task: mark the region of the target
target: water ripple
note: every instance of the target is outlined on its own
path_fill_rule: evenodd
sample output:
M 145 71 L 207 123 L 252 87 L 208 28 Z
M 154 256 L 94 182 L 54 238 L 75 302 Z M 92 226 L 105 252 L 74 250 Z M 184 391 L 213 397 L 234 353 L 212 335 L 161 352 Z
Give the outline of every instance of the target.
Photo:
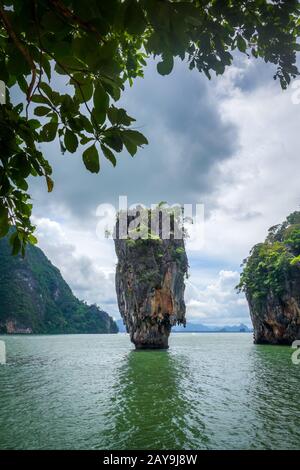
M 300 432 L 299 428 L 300 408 L 298 397 L 300 366 L 294 366 L 291 361 L 291 349 L 286 347 L 256 346 L 252 344 L 252 336 L 247 334 L 178 334 L 172 336 L 169 351 L 133 351 L 127 335 L 75 335 L 63 336 L 3 337 L 7 344 L 8 364 L 0 367 L 0 449 L 7 449 L 208 449 L 283 448 L 296 449 L 300 447 Z

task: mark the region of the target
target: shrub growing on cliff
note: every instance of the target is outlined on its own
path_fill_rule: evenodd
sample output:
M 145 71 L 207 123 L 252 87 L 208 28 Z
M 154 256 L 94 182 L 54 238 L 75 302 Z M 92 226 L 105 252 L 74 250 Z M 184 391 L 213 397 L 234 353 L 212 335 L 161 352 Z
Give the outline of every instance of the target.
M 284 292 L 285 287 L 285 283 L 289 278 L 292 270 L 295 269 L 300 261 L 300 212 L 296 211 L 289 216 L 282 224 L 273 227 L 269 230 L 269 234 L 264 243 L 257 244 L 251 251 L 249 256 L 244 262 L 239 284 L 237 287 L 238 291 L 243 291 L 250 294 L 253 300 L 258 303 L 261 300 L 265 299 L 269 293 L 279 296 Z
M 159 204 L 150 209 L 139 205 L 135 208 L 128 211 L 120 211 L 117 216 L 115 232 L 114 237 L 126 239 L 128 247 L 137 245 L 145 245 L 157 242 L 160 243 L 164 239 L 185 239 L 187 234 L 184 228 L 183 209 L 180 205 L 163 207 Z M 180 255 L 180 249 L 177 254 Z

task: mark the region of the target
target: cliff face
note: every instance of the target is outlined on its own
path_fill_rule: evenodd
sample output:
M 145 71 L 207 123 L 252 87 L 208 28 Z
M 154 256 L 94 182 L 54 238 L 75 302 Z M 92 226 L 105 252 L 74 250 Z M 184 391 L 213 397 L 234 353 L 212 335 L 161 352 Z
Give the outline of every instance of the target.
M 51 263 L 39 248 L 31 246 L 27 246 L 25 259 L 19 256 L 12 256 L 8 240 L 5 238 L 0 240 L 0 333 L 14 334 L 47 333 L 114 333 L 118 331 L 116 324 L 108 314 L 94 305 L 89 306 L 76 298 L 56 267 Z
M 291 269 L 289 278 L 287 278 L 284 284 L 284 291 L 280 294 L 276 294 L 271 289 L 263 301 L 257 302 L 250 291 L 245 294 L 249 305 L 251 319 L 253 324 L 254 332 L 254 342 L 258 344 L 268 343 L 271 344 L 286 344 L 290 345 L 295 339 L 300 339 L 300 268 Z
M 168 339 L 173 324 L 185 324 L 184 279 L 188 265 L 183 240 L 171 239 L 164 240 L 160 239 L 144 239 L 131 240 L 115 239 L 115 247 L 118 260 L 116 272 L 116 287 L 119 309 L 127 330 L 130 335 L 131 340 L 135 345 L 137 349 L 148 348 L 168 348 Z
M 300 339 L 300 211 L 289 215 L 283 224 L 271 228 L 265 242 L 257 245 L 253 249 L 249 257 L 245 262 L 239 288 L 245 292 L 249 307 L 254 330 L 254 343 L 290 344 L 296 339 Z

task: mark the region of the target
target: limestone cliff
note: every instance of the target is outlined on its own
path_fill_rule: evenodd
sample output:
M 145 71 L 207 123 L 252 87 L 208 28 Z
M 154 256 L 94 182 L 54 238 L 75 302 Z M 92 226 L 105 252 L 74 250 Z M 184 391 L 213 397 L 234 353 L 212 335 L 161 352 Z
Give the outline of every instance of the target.
M 245 292 L 249 307 L 254 330 L 254 343 L 290 344 L 296 339 L 300 339 L 300 212 L 294 212 L 282 224 L 270 228 L 268 236 L 264 242 L 255 246 L 244 263 L 244 267 L 239 288 Z
M 115 238 L 115 247 L 118 260 L 116 272 L 116 287 L 119 309 L 127 330 L 130 335 L 131 340 L 135 345 L 137 349 L 150 348 L 168 348 L 168 338 L 173 324 L 185 324 L 184 281 L 188 266 L 183 239 L 176 239 L 171 235 L 170 239 L 155 238 L 134 240 Z

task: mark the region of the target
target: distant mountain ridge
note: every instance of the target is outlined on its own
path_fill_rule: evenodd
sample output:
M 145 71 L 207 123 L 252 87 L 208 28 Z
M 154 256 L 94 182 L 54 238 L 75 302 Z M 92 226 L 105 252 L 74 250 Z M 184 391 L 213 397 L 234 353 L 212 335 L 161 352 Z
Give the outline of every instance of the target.
M 186 327 L 180 326 L 175 326 L 172 328 L 172 332 L 230 332 L 246 332 L 248 333 L 254 331 L 246 325 L 242 323 L 238 325 L 213 326 L 212 325 L 196 324 L 187 321 Z M 116 321 L 120 332 L 125 332 L 126 330 L 122 320 L 120 319 Z
M 26 255 L 24 259 L 20 255 L 12 256 L 7 238 L 1 238 L 0 243 L 0 333 L 24 333 L 46 334 L 71 333 L 117 333 L 118 329 L 116 324 L 110 316 L 95 305 L 88 305 L 84 302 L 77 299 L 61 275 L 60 271 L 55 267 L 38 247 L 28 246 L 26 250 Z
M 237 325 L 229 325 L 219 326 L 199 324 L 195 324 L 193 323 L 187 322 L 186 327 L 176 326 L 171 330 L 174 332 L 252 332 L 252 329 L 251 329 L 246 325 L 242 323 Z

